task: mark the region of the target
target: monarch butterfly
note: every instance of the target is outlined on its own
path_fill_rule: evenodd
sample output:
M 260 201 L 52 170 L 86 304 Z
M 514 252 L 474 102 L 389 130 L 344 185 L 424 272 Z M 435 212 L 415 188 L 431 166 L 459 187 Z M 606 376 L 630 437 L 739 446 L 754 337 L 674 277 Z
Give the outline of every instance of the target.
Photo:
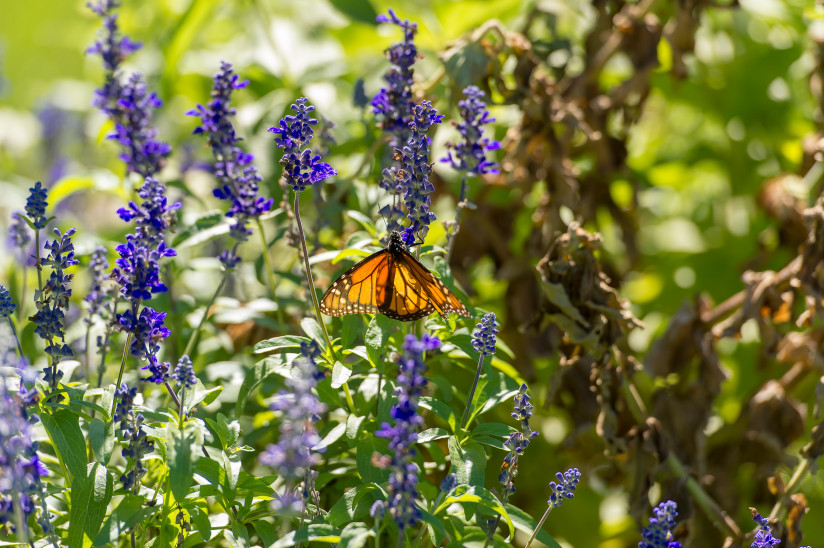
M 437 278 L 406 250 L 401 234 L 393 231 L 387 247 L 369 256 L 349 269 L 332 284 L 322 298 L 320 305 L 321 312 L 330 316 L 338 316 L 360 313 L 381 313 L 391 318 L 403 321 L 413 321 L 437 312 L 442 315 L 452 312 L 465 317 L 472 317 L 463 303 Z

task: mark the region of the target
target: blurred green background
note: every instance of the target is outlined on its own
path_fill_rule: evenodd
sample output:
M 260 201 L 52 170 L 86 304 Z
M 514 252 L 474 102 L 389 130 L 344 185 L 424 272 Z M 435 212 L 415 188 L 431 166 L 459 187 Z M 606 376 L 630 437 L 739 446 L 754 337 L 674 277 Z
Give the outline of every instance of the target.
M 621 208 L 637 208 L 639 258 L 629 260 L 621 230 L 604 208 L 586 226 L 603 234 L 603 258 L 646 328 L 635 330 L 628 341 L 641 357 L 684 301 L 702 293 L 717 303 L 740 290 L 743 270 L 781 269 L 795 254 L 793 243 L 758 202 L 766 181 L 777 178 L 789 194 L 810 205 L 820 191 L 818 177 L 801 178 L 810 166 L 804 140 L 820 130 L 822 119 L 809 81 L 817 65 L 815 36 L 823 35 L 822 6 L 811 1 L 744 0 L 703 10 L 685 79 L 672 77 L 672 55 L 664 41 L 658 47 L 659 62 L 640 122 L 630 128 L 627 163 L 631 171 L 611 177 L 609 194 Z M 531 30 L 532 40 L 567 40 L 578 55 L 593 19 L 593 7 L 577 0 L 408 2 L 398 6 L 386 2 L 210 0 L 126 1 L 119 19 L 124 32 L 145 45 L 125 66 L 143 73 L 166 105 L 155 115 L 161 138 L 175 147 L 165 179 L 186 185 L 202 201 L 184 216 L 209 207 L 208 185 L 184 168 L 195 158 L 209 159 L 201 138 L 190 135 L 196 124 L 185 112 L 207 99 L 212 75 L 226 59 L 251 85 L 236 95 L 238 129 L 265 177 L 264 191 L 277 197 L 275 151 L 266 129 L 277 121 L 296 97 L 307 95 L 320 114 L 336 123 L 337 146 L 329 160 L 345 180 L 359 167 L 368 130 L 351 98 L 360 79 L 370 97 L 380 88 L 387 65 L 382 49 L 399 39 L 396 28 L 376 25 L 374 17 L 392 7 L 421 26 L 417 42 L 424 57 L 415 67 L 420 82 L 437 77 L 442 67 L 437 55 L 454 40 L 494 17 L 516 31 L 536 10 L 553 25 Z M 37 179 L 56 186 L 61 228 L 79 226 L 77 249 L 85 253 L 101 241 L 116 241 L 123 230 L 114 211 L 129 195 L 115 146 L 105 142 L 105 119 L 89 105 L 102 73 L 96 57 L 84 55 L 100 24 L 81 1 L 31 0 L 3 3 L 0 28 L 0 226 L 6 227 L 11 211 L 22 208 L 28 187 Z M 597 443 L 575 447 L 574 455 L 592 452 L 584 482 L 574 502 L 554 512 L 546 528 L 570 547 L 635 547 L 638 536 L 621 489 L 608 480 L 610 465 Z M 539 439 L 522 460 L 514 503 L 538 517 L 544 508 L 546 470 L 579 465 L 564 454 L 569 425 L 565 412 L 545 405 L 546 384 L 558 365 L 557 356 L 532 356 L 532 362 L 515 364 L 532 383 Z M 719 350 L 728 379 L 716 401 L 714 429 L 734 422 L 743 404 L 766 378 L 779 377 L 787 366 L 760 358 L 759 332 L 750 324 L 739 339 L 720 341 Z M 803 484 L 812 509 L 804 519 L 805 544 L 824 544 L 824 490 L 820 473 Z M 500 312 L 505 283 L 483 278 L 492 268 L 482 259 L 474 268 L 476 304 Z M 633 65 L 620 55 L 608 63 L 598 84 L 607 88 L 632 75 Z M 512 106 L 492 106 L 498 139 L 517 123 L 517 110 Z M 447 113 L 451 105 L 446 82 L 434 80 L 429 95 Z M 653 10 L 664 23 L 675 13 L 674 2 L 660 1 Z M 0 283 L 14 267 L 12 256 L 0 256 Z M 764 485 L 750 485 L 741 498 L 764 496 Z M 748 529 L 749 513 L 743 505 L 733 517 Z M 810 403 L 814 384 L 806 382 L 797 395 Z M 437 164 L 436 171 L 454 188 L 454 173 Z M 436 157 L 442 155 L 445 136 L 435 137 Z M 435 209 L 448 211 L 452 202 L 437 202 Z M 491 482 L 498 463 L 489 461 Z M 195 281 L 186 290 L 200 295 Z M 272 254 L 287 251 L 280 243 Z

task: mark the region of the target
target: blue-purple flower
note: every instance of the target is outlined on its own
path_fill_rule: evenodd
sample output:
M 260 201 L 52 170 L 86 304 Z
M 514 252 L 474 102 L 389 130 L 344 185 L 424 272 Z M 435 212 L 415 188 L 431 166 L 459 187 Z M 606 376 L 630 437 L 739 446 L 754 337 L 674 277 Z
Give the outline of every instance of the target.
M 574 497 L 574 492 L 580 479 L 581 474 L 577 468 L 571 468 L 562 474 L 559 472 L 556 473 L 556 481 L 551 481 L 549 485 L 551 492 L 550 496 L 547 502 L 550 508 L 555 508 L 561 506 L 564 499 L 570 499 Z
M 643 541 L 639 542 L 638 548 L 681 548 L 681 543 L 673 540 L 672 528 L 673 530 L 676 524 L 675 520 L 678 515 L 677 510 L 677 504 L 670 499 L 659 504 L 653 511 L 653 516 L 649 518 L 649 526 L 643 529 L 642 535 Z
M 162 341 L 170 335 L 170 331 L 164 324 L 166 313 L 159 312 L 149 306 L 144 306 L 136 317 L 131 309 L 118 315 L 119 324 L 122 330 L 133 335 L 130 350 L 130 354 L 148 363 L 141 369 L 149 371 L 149 377 L 142 380 L 157 383 L 162 383 L 168 379 L 170 363 L 160 361 L 158 357 Z
M 63 373 L 56 368 L 61 358 L 73 356 L 72 350 L 65 342 L 65 313 L 68 308 L 71 291 L 68 285 L 73 276 L 65 271 L 79 262 L 74 257 L 74 249 L 71 238 L 77 231 L 73 228 L 62 234 L 58 229 L 54 229 L 55 239 L 46 244 L 49 255 L 41 260 L 42 265 L 51 267 L 51 273 L 43 288 L 35 290 L 35 304 L 38 311 L 28 319 L 35 325 L 34 332 L 46 342 L 45 352 L 50 358 L 50 366 L 44 369 L 46 375 L 45 379 L 54 389 Z
M 283 177 L 286 182 L 296 192 L 301 192 L 306 188 L 337 174 L 336 170 L 327 163 L 321 162 L 321 155 L 313 154 L 311 149 L 307 148 L 313 137 L 313 127 L 318 123 L 316 119 L 311 118 L 311 113 L 316 107 L 307 104 L 308 99 L 304 97 L 299 99 L 290 107 L 296 114 L 288 115 L 281 119 L 277 127 L 271 127 L 268 131 L 278 135 L 275 139 L 277 146 L 284 149 L 284 154 L 279 163 L 283 166 Z
M 458 143 L 447 143 L 448 153 L 441 161 L 450 164 L 454 169 L 465 172 L 469 176 L 482 175 L 488 173 L 498 173 L 496 162 L 487 160 L 486 153 L 500 148 L 500 142 L 483 136 L 484 130 L 483 126 L 496 120 L 490 116 L 483 99 L 485 94 L 476 86 L 469 86 L 464 89 L 465 99 L 458 102 L 462 121 L 456 124 L 457 128 L 463 139 Z
M 15 399 L 7 393 L 4 381 L 0 386 L 0 525 L 8 524 L 24 538 L 30 536 L 26 526 L 28 519 L 36 510 L 34 495 L 41 496 L 41 478 L 49 474 L 48 470 L 39 459 L 37 451 L 39 445 L 32 438 L 31 427 L 25 411 Z M 38 521 L 47 533 L 50 529 L 48 514 L 44 513 Z M 21 525 L 24 529 L 20 532 Z
M 395 24 L 403 30 L 403 41 L 393 44 L 384 51 L 392 66 L 384 76 L 387 86 L 379 91 L 371 101 L 372 111 L 380 117 L 380 127 L 390 138 L 390 146 L 398 147 L 407 142 L 410 132 L 409 125 L 413 117 L 415 102 L 412 90 L 414 71 L 412 67 L 418 58 L 418 54 L 414 39 L 417 32 L 417 24 L 408 20 L 401 20 L 391 8 L 386 15 L 379 15 L 377 21 Z
M 314 345 L 302 345 L 301 357 L 294 361 L 291 372 L 291 377 L 285 382 L 290 391 L 280 391 L 270 408 L 282 414 L 279 426 L 279 438 L 277 443 L 269 445 L 260 458 L 260 463 L 274 468 L 287 485 L 286 492 L 276 497 L 275 506 L 278 511 L 303 511 L 308 497 L 314 490 L 311 485 L 304 485 L 301 497 L 296 493 L 298 482 L 315 479 L 310 469 L 320 462 L 320 450 L 313 449 L 321 440 L 314 425 L 327 408 L 313 392 L 321 375 L 314 360 Z
M 518 473 L 519 458 L 529 445 L 531 440 L 538 435 L 538 431 L 532 431 L 529 422 L 532 415 L 533 406 L 530 402 L 527 384 L 523 382 L 514 398 L 515 402 L 514 411 L 511 416 L 520 421 L 521 430 L 511 434 L 504 444 L 509 452 L 504 458 L 499 476 L 499 481 L 503 487 L 504 502 L 510 495 L 515 492 L 514 481 Z
M 176 382 L 176 385 L 185 389 L 189 389 L 195 386 L 197 382 L 197 377 L 196 377 L 191 359 L 187 355 L 183 355 L 179 360 L 172 375 Z
M 400 162 L 400 167 L 385 168 L 380 186 L 396 196 L 402 195 L 410 225 L 407 231 L 406 243 L 411 243 L 412 236 L 425 237 L 430 223 L 435 219 L 434 213 L 430 212 L 430 193 L 435 190 L 429 178 L 432 167 L 429 158 L 431 141 L 426 134 L 432 125 L 441 123 L 444 115 L 439 115 L 429 101 L 424 100 L 420 105 L 415 105 L 413 118 L 409 125 L 411 134 L 403 148 L 396 148 L 396 157 Z
M 232 204 L 226 216 L 234 219 L 230 233 L 237 242 L 232 250 L 225 250 L 219 257 L 223 265 L 230 270 L 234 268 L 240 260 L 236 254 L 237 244 L 247 240 L 251 231 L 247 226 L 250 220 L 259 217 L 273 207 L 273 199 L 267 199 L 259 195 L 259 184 L 262 178 L 253 162 L 254 156 L 242 150 L 237 144 L 241 139 L 236 133 L 231 119 L 235 114 L 235 109 L 230 106 L 232 91 L 246 87 L 249 81 L 241 81 L 230 63 L 223 62 L 220 70 L 215 76 L 210 102 L 206 105 L 200 105 L 186 114 L 199 117 L 201 124 L 194 130 L 194 134 L 205 134 L 215 159 L 214 174 L 220 184 L 213 192 L 217 198 L 230 201 Z
M 37 181 L 33 187 L 29 189 L 30 193 L 27 199 L 25 210 L 26 214 L 36 230 L 45 228 L 48 220 L 44 214 L 48 204 L 47 199 L 47 190 L 43 187 L 41 182 Z
M 418 496 L 417 484 L 419 470 L 414 461 L 416 454 L 414 446 L 417 441 L 419 428 L 424 422 L 418 411 L 419 400 L 428 381 L 424 375 L 426 368 L 423 360 L 425 352 L 439 349 L 441 345 L 440 339 L 425 334 L 419 341 L 414 335 L 407 335 L 403 345 L 403 354 L 400 359 L 396 393 L 398 401 L 391 409 L 392 424 L 383 423 L 375 435 L 389 440 L 389 448 L 392 453 L 390 466 L 389 489 L 390 498 L 385 505 L 401 530 L 415 525 L 420 520 L 420 512 L 415 503 Z
M 10 293 L 6 287 L 0 284 L 0 319 L 5 319 L 10 317 L 13 313 L 16 308 L 16 304 L 12 301 Z
M 750 508 L 751 512 L 754 514 L 753 519 L 759 526 L 756 532 L 755 537 L 751 545 L 751 548 L 768 548 L 780 544 L 781 540 L 772 536 L 770 527 L 768 523 L 768 518 L 762 517 L 754 508 Z
M 170 145 L 156 139 L 157 131 L 151 124 L 153 111 L 163 105 L 155 93 L 148 91 L 142 75 L 134 73 L 125 83 L 121 82 L 120 66 L 125 57 L 139 49 L 140 45 L 126 37 L 120 35 L 114 10 L 121 4 L 115 0 L 102 0 L 95 4 L 89 4 L 90 8 L 103 19 L 103 27 L 100 38 L 86 52 L 101 56 L 105 72 L 103 88 L 97 90 L 94 102 L 114 123 L 115 129 L 108 137 L 115 140 L 121 145 L 120 159 L 125 162 L 129 170 L 144 177 L 154 177 L 160 170 L 171 151 Z
M 476 330 L 473 332 L 472 345 L 476 351 L 484 356 L 494 354 L 496 349 L 496 339 L 498 334 L 496 317 L 494 313 L 487 313 L 476 326 Z
M 119 477 L 124 489 L 137 492 L 140 481 L 147 471 L 143 463 L 144 458 L 153 448 L 154 444 L 148 438 L 143 426 L 144 418 L 142 414 L 134 412 L 134 402 L 137 392 L 136 387 L 130 388 L 124 383 L 115 391 L 116 406 L 113 421 L 117 424 L 118 436 L 124 443 L 122 455 L 130 461 L 126 472 Z
M 88 293 L 84 300 L 88 305 L 88 317 L 84 319 L 87 325 L 92 325 L 94 315 L 102 316 L 106 311 L 105 306 L 111 298 L 111 293 L 103 288 L 104 281 L 109 278 L 109 263 L 106 257 L 108 251 L 103 247 L 97 247 L 92 254 L 89 263 L 89 269 L 91 273 L 91 285 Z
M 23 248 L 31 242 L 31 236 L 28 231 L 30 230 L 19 212 L 12 212 L 12 221 L 9 227 L 9 241 L 12 247 Z

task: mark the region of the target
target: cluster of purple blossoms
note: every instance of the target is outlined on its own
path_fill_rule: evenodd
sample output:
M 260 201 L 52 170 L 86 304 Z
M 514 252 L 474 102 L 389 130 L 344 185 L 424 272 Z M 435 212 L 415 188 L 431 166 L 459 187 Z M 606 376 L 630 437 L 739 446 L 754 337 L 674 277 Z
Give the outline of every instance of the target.
M 409 245 L 414 237 L 425 238 L 430 223 L 435 220 L 435 215 L 430 210 L 430 193 L 435 190 L 429 179 L 432 165 L 429 161 L 429 154 L 431 142 L 427 134 L 432 125 L 441 123 L 444 115 L 439 115 L 429 101 L 424 100 L 420 105 L 415 105 L 413 118 L 409 125 L 410 135 L 405 145 L 401 148 L 396 148 L 396 157 L 400 162 L 400 168 L 396 167 L 384 169 L 381 186 L 395 196 L 402 196 L 410 223 L 405 241 Z M 382 212 L 392 226 L 390 230 L 399 225 L 400 221 L 397 217 L 397 207 L 385 208 Z
M 473 333 L 472 344 L 475 350 L 483 356 L 492 355 L 496 352 L 496 341 L 498 332 L 497 325 L 497 320 L 494 313 L 487 313 L 476 326 L 476 330 Z
M 390 467 L 389 488 L 390 498 L 386 503 L 386 507 L 401 530 L 415 525 L 422 516 L 414 501 L 418 498 L 417 482 L 419 470 L 414 461 L 416 454 L 414 447 L 418 437 L 418 429 L 423 423 L 423 417 L 418 413 L 419 400 L 427 383 L 425 374 L 424 353 L 441 348 L 441 342 L 438 338 L 424 334 L 420 340 L 411 334 L 406 337 L 403 346 L 403 354 L 400 359 L 396 393 L 399 401 L 390 409 L 394 424 L 384 423 L 374 435 L 389 439 L 389 449 L 392 453 Z
M 42 491 L 41 478 L 48 475 L 48 471 L 37 455 L 38 443 L 32 440 L 31 428 L 26 412 L 16 400 L 6 392 L 6 387 L 4 382 L 0 387 L 0 526 L 8 524 L 24 538 L 28 537 L 26 526 L 28 519 L 36 510 L 33 495 L 41 496 Z M 46 534 L 51 531 L 48 514 L 44 511 L 38 521 Z
M 58 229 L 54 229 L 55 239 L 45 245 L 50 254 L 41 260 L 42 265 L 51 267 L 51 273 L 43 288 L 35 290 L 35 304 L 38 311 L 28 319 L 35 325 L 34 332 L 47 342 L 45 352 L 50 358 L 51 365 L 44 369 L 46 382 L 55 388 L 63 373 L 57 369 L 58 362 L 65 357 L 70 357 L 74 354 L 71 349 L 65 342 L 65 312 L 68 308 L 71 294 L 68 284 L 74 275 L 65 273 L 67 268 L 79 263 L 74 257 L 74 247 L 70 239 L 76 231 L 73 227 L 63 234 Z
M 178 387 L 182 387 L 184 389 L 190 389 L 195 386 L 197 382 L 197 378 L 194 372 L 193 364 L 188 355 L 183 355 L 179 360 L 172 375 Z
M 121 147 L 120 159 L 125 162 L 129 170 L 146 178 L 157 175 L 171 151 L 170 145 L 157 140 L 157 130 L 151 125 L 152 111 L 163 104 L 154 92 L 148 92 L 143 76 L 135 73 L 125 83 L 121 82 L 120 66 L 126 57 L 141 47 L 139 43 L 120 35 L 114 10 L 121 4 L 116 0 L 102 0 L 97 3 L 90 3 L 89 7 L 103 19 L 103 26 L 100 38 L 86 52 L 101 55 L 105 72 L 104 86 L 96 92 L 94 104 L 114 122 L 115 130 L 108 138 L 117 140 Z
M 44 228 L 48 222 L 48 220 L 45 215 L 45 211 L 48 204 L 47 199 L 47 190 L 43 187 L 41 182 L 37 181 L 35 186 L 29 189 L 30 193 L 27 199 L 25 210 L 26 214 L 36 230 Z
M 449 163 L 454 169 L 465 172 L 469 177 L 489 173 L 498 173 L 496 162 L 486 160 L 486 152 L 500 149 L 500 142 L 483 136 L 484 126 L 495 121 L 490 115 L 483 100 L 484 94 L 477 86 L 468 86 L 463 91 L 465 98 L 458 103 L 462 121 L 456 124 L 457 128 L 463 139 L 460 143 L 447 143 L 448 153 L 440 162 Z
M 106 304 L 111 298 L 111 294 L 104 287 L 104 282 L 109 276 L 109 271 L 110 265 L 106 257 L 108 251 L 103 247 L 97 247 L 92 254 L 89 263 L 89 269 L 91 272 L 91 285 L 88 293 L 84 300 L 88 306 L 88 312 L 89 316 L 83 320 L 88 325 L 92 325 L 94 315 L 103 317 L 106 312 Z
M 16 304 L 11 299 L 10 293 L 6 287 L 0 284 L 0 319 L 6 319 L 10 317 L 13 313 L 16 308 Z
M 649 526 L 643 529 L 642 535 L 643 541 L 639 542 L 638 548 L 681 548 L 681 543 L 673 540 L 672 530 L 676 525 L 675 520 L 678 515 L 677 510 L 677 505 L 673 500 L 668 500 L 660 503 L 657 507 L 653 509 L 653 516 L 649 518 Z
M 504 445 L 510 451 L 504 458 L 499 477 L 499 481 L 503 487 L 504 502 L 506 502 L 511 494 L 515 492 L 514 481 L 518 473 L 519 458 L 529 445 L 531 440 L 538 435 L 538 431 L 532 431 L 529 422 L 532 415 L 533 406 L 530 402 L 527 384 L 523 382 L 514 398 L 515 402 L 514 411 L 511 416 L 520 421 L 521 430 L 511 434 Z
M 414 81 L 413 77 L 414 71 L 412 67 L 418 58 L 418 54 L 414 39 L 417 32 L 417 24 L 408 20 L 401 20 L 391 8 L 386 15 L 378 16 L 377 21 L 395 24 L 403 30 L 403 41 L 393 44 L 385 50 L 385 55 L 392 65 L 385 75 L 387 87 L 381 89 L 371 101 L 373 112 L 381 117 L 380 128 L 390 136 L 390 146 L 398 147 L 407 142 L 410 134 L 409 124 L 411 123 L 415 104 L 412 88 Z
M 136 493 L 139 488 L 140 481 L 147 471 L 143 463 L 144 456 L 153 450 L 154 444 L 149 440 L 143 427 L 144 415 L 134 412 L 134 400 L 137 394 L 136 386 L 130 389 L 124 382 L 115 392 L 116 406 L 113 420 L 117 425 L 120 439 L 125 443 L 122 453 L 124 458 L 130 459 L 131 463 L 126 472 L 119 477 L 124 489 L 131 490 Z
M 241 81 L 230 63 L 222 62 L 220 71 L 215 75 L 210 102 L 206 105 L 200 105 L 186 114 L 200 117 L 201 125 L 194 130 L 194 134 L 205 134 L 215 159 L 214 174 L 220 186 L 212 191 L 218 199 L 231 201 L 232 205 L 226 216 L 235 219 L 229 234 L 237 241 L 232 250 L 225 250 L 219 258 L 224 267 L 231 271 L 240 260 L 236 254 L 238 245 L 247 240 L 251 231 L 247 226 L 250 220 L 261 216 L 272 208 L 274 200 L 259 196 L 259 183 L 263 180 L 253 162 L 254 157 L 237 146 L 241 138 L 237 136 L 231 118 L 237 113 L 230 105 L 232 92 L 236 89 L 242 89 L 248 85 L 248 81 Z
M 282 413 L 279 429 L 278 443 L 269 445 L 260 458 L 261 464 L 274 468 L 286 484 L 286 491 L 274 500 L 273 505 L 277 511 L 300 513 L 306 508 L 307 497 L 315 491 L 312 485 L 315 476 L 310 469 L 320 463 L 319 451 L 311 449 L 321 441 L 315 425 L 327 408 L 313 392 L 319 379 L 323 377 L 314 361 L 319 351 L 316 343 L 311 345 L 303 343 L 301 347 L 301 356 L 294 361 L 291 372 L 291 377 L 285 382 L 290 391 L 280 391 L 271 405 L 272 410 Z M 304 484 L 301 495 L 296 494 L 295 488 L 302 480 Z
M 9 227 L 9 242 L 11 247 L 23 249 L 31 242 L 31 237 L 28 231 L 28 227 L 25 222 L 22 215 L 18 212 L 12 212 L 12 221 Z
M 557 481 L 550 481 L 549 485 L 551 492 L 550 496 L 547 502 L 550 509 L 558 507 L 562 505 L 564 499 L 570 499 L 574 497 L 574 492 L 580 479 L 581 474 L 577 468 L 569 468 L 565 473 L 557 472 L 555 476 Z
M 295 192 L 301 192 L 307 188 L 332 176 L 337 175 L 337 171 L 327 163 L 321 161 L 321 155 L 313 154 L 311 149 L 307 148 L 313 137 L 313 127 L 319 122 L 311 117 L 311 113 L 316 107 L 307 104 L 308 98 L 299 98 L 290 108 L 297 114 L 284 116 L 277 127 L 271 127 L 268 131 L 279 135 L 274 139 L 277 146 L 284 149 L 284 154 L 279 163 L 283 166 L 283 177 L 286 183 L 290 185 Z
M 164 185 L 152 178 L 147 178 L 138 194 L 144 200 L 140 206 L 131 201 L 128 208 L 119 208 L 118 213 L 125 222 L 135 220 L 136 225 L 135 232 L 126 236 L 126 243 L 118 245 L 116 249 L 119 255 L 111 276 L 120 284 L 120 292 L 130 305 L 126 312 L 117 315 L 117 321 L 122 331 L 132 334 L 131 354 L 148 362 L 144 368 L 150 371 L 149 381 L 160 383 L 167 379 L 169 364 L 159 362 L 157 357 L 162 339 L 170 334 L 163 324 L 166 313 L 158 312 L 147 306 L 140 310 L 141 303 L 151 298 L 153 294 L 165 292 L 167 288 L 160 280 L 160 259 L 175 256 L 176 252 L 165 244 L 165 234 L 174 219 L 174 211 L 180 207 L 180 203 L 168 204 Z

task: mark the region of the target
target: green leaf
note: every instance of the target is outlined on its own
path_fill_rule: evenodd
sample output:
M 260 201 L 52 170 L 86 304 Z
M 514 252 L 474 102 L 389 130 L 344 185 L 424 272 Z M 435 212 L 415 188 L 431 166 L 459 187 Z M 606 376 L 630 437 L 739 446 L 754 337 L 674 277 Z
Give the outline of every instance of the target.
M 195 219 L 193 223 L 185 227 L 177 233 L 173 240 L 172 247 L 179 249 L 199 244 L 209 240 L 205 238 L 203 232 L 223 223 L 226 224 L 225 230 L 228 230 L 228 224 L 224 223 L 226 218 L 223 211 L 213 210 L 201 214 Z M 209 233 L 210 237 L 213 234 Z M 200 236 L 197 238 L 193 237 Z
M 380 484 L 388 479 L 390 471 L 376 467 L 372 462 L 373 453 L 387 450 L 388 442 L 383 439 L 368 438 L 357 444 L 356 460 L 358 471 L 361 477 L 365 481 L 369 481 Z
M 353 370 L 339 361 L 336 361 L 333 367 L 331 382 L 331 387 L 335 389 L 339 388 L 344 385 L 351 376 Z
M 353 348 L 356 337 L 362 329 L 363 319 L 360 315 L 347 315 L 342 317 L 342 327 L 340 337 L 340 345 L 345 349 Z
M 338 548 L 361 548 L 366 545 L 367 542 L 370 537 L 374 536 L 374 531 L 366 526 L 366 524 L 362 522 L 356 522 L 354 523 L 349 523 L 341 532 Z
M 531 536 L 538 523 L 528 514 L 522 510 L 510 504 L 506 504 L 506 509 L 515 528 Z M 542 529 L 536 536 L 537 540 L 551 548 L 561 548 L 561 545 L 548 533 Z
M 467 485 L 458 485 L 441 503 L 432 514 L 437 515 L 454 503 L 463 504 L 478 504 L 500 514 L 507 524 L 509 528 L 511 538 L 514 533 L 514 525 L 507 511 L 503 506 L 499 499 L 490 491 L 482 487 L 475 487 Z
M 199 507 L 195 507 L 190 513 L 192 523 L 204 541 L 210 540 L 211 536 L 211 523 L 206 512 Z
M 250 393 L 268 377 L 271 375 L 288 371 L 290 367 L 281 356 L 271 356 L 256 363 L 254 367 L 248 372 L 239 389 L 237 399 L 235 412 L 238 417 L 242 415 Z
M 342 438 L 346 430 L 346 423 L 340 423 L 333 428 L 321 441 L 312 448 L 313 450 L 318 451 L 326 448 Z
M 301 327 L 308 337 L 316 341 L 319 345 L 321 349 L 325 350 L 327 345 L 322 329 L 315 318 L 310 318 L 306 317 L 301 320 Z
M 51 414 L 42 414 L 41 420 L 56 451 L 61 461 L 66 467 L 70 476 L 68 479 L 72 482 L 74 478 L 84 478 L 86 475 L 87 461 L 85 439 L 81 430 L 78 417 L 70 411 L 64 409 L 60 409 Z
M 189 409 L 191 409 L 203 402 L 205 406 L 208 405 L 215 401 L 222 391 L 223 387 L 219 385 L 207 390 L 199 379 L 198 381 L 191 391 L 187 390 L 184 402 L 185 406 Z
M 420 406 L 431 411 L 444 420 L 449 425 L 450 429 L 454 432 L 457 426 L 457 417 L 453 409 L 448 405 L 437 399 L 429 397 L 420 397 Z
M 366 417 L 351 414 L 347 416 L 346 429 L 346 434 L 347 438 L 351 441 L 356 441 L 359 437 L 364 420 L 365 421 Z
M 194 436 L 187 432 L 182 431 L 170 425 L 170 435 L 172 443 L 167 445 L 168 449 L 168 461 L 170 465 L 169 478 L 171 489 L 176 501 L 181 502 L 185 499 L 193 482 L 195 464 L 201 454 L 196 449 Z
M 387 343 L 393 331 L 397 328 L 397 324 L 387 317 L 381 314 L 376 314 L 369 323 L 365 336 L 365 342 L 370 364 L 374 367 L 379 369 L 382 362 L 382 356 L 386 349 Z
M 429 525 L 429 530 L 433 546 L 439 546 L 444 538 L 451 538 L 446 529 L 442 519 L 424 509 L 420 509 L 421 515 L 421 520 Z
M 332 524 L 339 527 L 352 522 L 362 515 L 366 515 L 375 498 L 364 496 L 371 492 L 381 493 L 380 487 L 373 483 L 365 483 L 348 490 L 343 495 L 333 506 L 330 510 L 327 516 L 327 520 Z
M 107 508 L 113 493 L 113 479 L 108 473 L 106 467 L 98 463 L 88 464 L 88 475 L 83 474 L 75 476 L 71 484 L 71 502 L 67 543 L 70 548 L 89 548 L 98 534 L 106 514 Z
M 128 493 L 118 504 L 114 506 L 112 512 L 104 523 L 94 542 L 94 546 L 104 546 L 115 544 L 120 537 L 125 534 L 132 528 L 160 511 L 161 506 L 144 506 L 144 498 Z
M 78 192 L 84 190 L 94 188 L 94 180 L 90 177 L 69 176 L 63 178 L 56 182 L 48 192 L 48 212 L 54 212 L 57 205 L 65 199 Z
M 487 459 L 484 451 L 480 444 L 469 441 L 461 445 L 456 436 L 450 436 L 448 442 L 449 451 L 454 472 L 456 473 L 459 484 L 465 484 L 477 487 L 482 487 L 484 483 L 484 476 Z
M 250 548 L 251 545 L 246 525 L 232 521 L 231 526 L 231 530 L 224 530 L 224 536 L 229 543 L 234 548 Z
M 345 213 L 364 228 L 371 236 L 375 236 L 377 233 L 373 220 L 368 216 L 356 210 L 349 210 Z M 366 1 L 362 2 L 353 3 L 346 0 L 338 0 L 332 2 L 340 9 L 340 4 L 357 4 L 361 6 L 368 6 L 373 14 L 374 10 Z M 374 24 L 377 13 L 369 21 L 370 24 Z
M 418 442 L 422 443 L 445 438 L 449 436 L 448 432 L 441 428 L 431 428 L 426 430 L 425 430 L 418 435 Z
M 258 342 L 252 349 L 252 353 L 262 353 L 280 349 L 286 349 L 299 351 L 302 343 L 304 342 L 309 343 L 310 339 L 304 336 L 286 335 Z
M 110 460 L 113 450 L 115 441 L 114 432 L 114 422 L 109 422 L 105 423 L 96 416 L 91 422 L 89 428 L 89 435 L 93 452 L 95 456 L 96 461 L 105 466 Z
M 486 435 L 497 436 L 503 438 L 508 438 L 513 433 L 517 431 L 516 429 L 502 423 L 491 422 L 487 423 L 483 423 L 479 425 L 471 431 L 471 436 L 482 435 Z
M 271 547 L 274 548 L 284 548 L 293 546 L 297 543 L 316 542 L 330 544 L 339 543 L 341 539 L 338 529 L 328 524 L 319 523 L 317 524 L 311 524 L 296 531 L 291 531 Z
M 260 519 L 256 519 L 250 523 L 263 543 L 263 546 L 270 546 L 278 540 L 277 532 L 272 524 L 266 521 Z

